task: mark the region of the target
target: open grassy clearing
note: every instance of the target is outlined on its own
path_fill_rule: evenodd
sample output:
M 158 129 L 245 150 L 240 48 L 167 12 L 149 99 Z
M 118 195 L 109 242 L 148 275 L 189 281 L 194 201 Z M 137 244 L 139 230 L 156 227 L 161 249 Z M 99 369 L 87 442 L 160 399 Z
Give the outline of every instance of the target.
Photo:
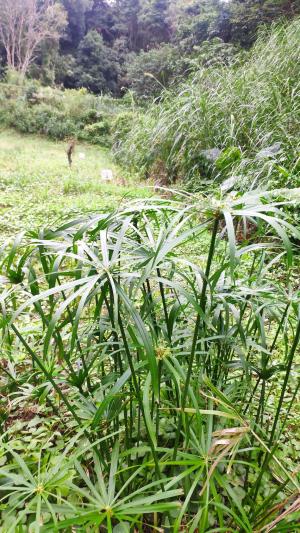
M 151 189 L 140 185 L 123 173 L 113 163 L 108 150 L 99 147 L 86 144 L 78 144 L 75 151 L 73 167 L 69 169 L 66 153 L 67 142 L 55 142 L 42 137 L 21 135 L 11 130 L 0 131 L 0 233 L 2 239 L 21 231 L 51 224 L 57 225 L 59 219 L 73 217 L 77 213 L 94 211 L 111 210 L 119 206 L 123 199 L 144 197 L 152 194 Z M 114 177 L 113 182 L 109 183 L 104 182 L 101 177 L 101 169 L 112 169 Z

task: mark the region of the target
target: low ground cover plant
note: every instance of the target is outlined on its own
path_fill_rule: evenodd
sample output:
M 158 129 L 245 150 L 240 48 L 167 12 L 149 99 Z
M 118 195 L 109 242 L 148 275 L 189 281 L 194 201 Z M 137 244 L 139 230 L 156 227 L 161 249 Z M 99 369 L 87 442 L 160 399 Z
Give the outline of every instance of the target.
M 297 531 L 299 516 L 299 476 L 293 444 L 298 416 L 296 405 L 299 389 L 297 370 L 297 350 L 300 334 L 299 294 L 294 275 L 293 243 L 300 238 L 299 229 L 290 223 L 286 203 L 298 201 L 299 191 L 260 192 L 230 195 L 211 201 L 188 197 L 180 201 L 161 200 L 136 201 L 113 212 L 70 220 L 55 230 L 44 230 L 16 239 L 13 245 L 2 250 L 1 267 L 3 290 L 1 298 L 1 392 L 3 399 L 1 411 L 0 478 L 1 515 L 4 531 L 134 531 L 246 531 Z M 9 398 L 8 409 L 4 405 L 4 398 Z
M 13 130 L 4 129 L 0 134 L 0 232 L 2 245 L 8 237 L 13 237 L 21 230 L 26 231 L 46 226 L 56 228 L 59 221 L 72 219 L 89 212 L 98 212 L 116 209 L 124 199 L 143 198 L 151 196 L 154 191 L 144 182 L 140 182 L 115 164 L 109 150 L 105 147 L 76 141 L 72 167 L 69 167 L 67 153 L 68 141 L 53 141 L 48 138 L 35 135 L 23 135 Z M 102 169 L 110 169 L 112 173 L 110 180 L 102 179 Z

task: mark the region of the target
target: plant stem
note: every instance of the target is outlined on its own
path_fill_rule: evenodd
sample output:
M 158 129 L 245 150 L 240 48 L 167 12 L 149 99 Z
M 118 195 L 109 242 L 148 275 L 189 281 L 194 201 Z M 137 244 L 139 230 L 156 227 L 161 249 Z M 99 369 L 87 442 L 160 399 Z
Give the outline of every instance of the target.
M 119 313 L 119 325 L 122 338 L 129 365 L 131 372 L 135 392 L 144 421 L 149 443 L 153 457 L 157 479 L 160 480 L 161 478 L 161 474 L 157 454 L 150 434 L 148 428 L 144 410 L 143 401 L 141 396 L 137 378 L 135 370 L 126 335 L 121 316 Z M 164 486 L 161 481 L 161 488 L 164 492 Z
M 268 444 L 269 449 L 271 447 L 273 442 L 276 429 L 285 395 L 286 390 L 293 362 L 294 357 L 300 338 L 300 320 L 299 316 L 300 306 L 298 312 L 298 322 L 296 331 L 293 343 L 289 353 L 287 366 L 284 381 L 282 387 L 280 398 L 278 403 L 276 413 L 273 424 Z M 273 456 L 276 449 L 276 445 L 271 453 L 266 456 L 261 468 L 259 475 L 255 484 L 249 496 L 254 498 L 254 500 L 256 499 L 260 484 L 264 473 L 270 461 Z
M 280 397 L 271 433 L 268 445 L 269 447 L 272 445 L 275 433 L 283 402 L 292 366 L 295 353 L 299 342 L 300 336 L 300 318 L 299 314 L 300 310 L 299 306 L 298 313 L 298 322 L 296 331 L 294 339 L 288 358 L 288 363 L 286 371 L 285 378 L 283 383 Z
M 56 383 L 51 374 L 47 369 L 44 364 L 40 359 L 30 347 L 22 335 L 13 323 L 11 327 L 14 332 L 17 336 L 27 351 L 40 369 L 50 382 L 60 398 L 63 402 L 77 423 L 79 427 L 82 427 L 82 422 L 75 412 L 75 410 L 65 395 L 60 388 Z M 85 429 L 83 433 L 89 442 L 93 444 L 93 440 L 89 434 Z M 100 459 L 103 463 L 105 465 L 104 459 L 97 448 L 95 450 Z
M 45 365 L 30 347 L 24 338 L 15 326 L 12 323 L 11 327 L 14 332 L 17 336 L 32 358 L 50 382 L 57 393 L 72 415 L 75 421 L 81 426 L 81 421 L 77 415 L 73 407 L 70 403 L 67 398 L 55 382 L 51 374 L 47 369 Z
M 186 404 L 193 366 L 197 344 L 199 330 L 202 319 L 201 313 L 198 311 L 194 332 L 192 345 L 185 384 L 181 404 L 181 412 L 179 416 L 178 424 L 176 434 L 173 455 L 173 461 L 176 460 L 180 437 L 181 431 L 183 425 L 184 411 Z M 206 302 L 206 294 L 210 272 L 213 258 L 215 250 L 215 246 L 219 223 L 219 217 L 216 217 L 214 222 L 210 245 L 204 279 L 203 278 L 203 283 L 200 300 L 200 308 L 203 313 L 205 312 Z

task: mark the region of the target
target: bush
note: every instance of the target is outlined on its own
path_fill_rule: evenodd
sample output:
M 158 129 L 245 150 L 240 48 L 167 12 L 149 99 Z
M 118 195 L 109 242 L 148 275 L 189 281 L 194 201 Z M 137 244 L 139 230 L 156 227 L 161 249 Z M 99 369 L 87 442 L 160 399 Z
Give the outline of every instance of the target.
M 25 87 L 24 96 L 25 100 L 29 103 L 32 104 L 39 103 L 38 93 L 39 91 L 39 84 L 37 83 L 32 83 Z
M 1 495 L 0 519 L 4 531 L 128 531 L 268 532 L 280 520 L 278 532 L 298 532 L 299 516 L 295 512 L 299 490 L 297 475 L 297 444 L 295 437 L 299 419 L 296 394 L 299 390 L 297 349 L 300 336 L 300 308 L 297 290 L 285 289 L 293 276 L 289 234 L 299 238 L 300 231 L 289 223 L 285 210 L 279 209 L 290 199 L 275 192 L 233 196 L 224 203 L 215 198 L 186 200 L 182 203 L 153 198 L 123 205 L 117 213 L 110 211 L 63 221 L 61 227 L 34 231 L 1 250 L 0 274 L 7 288 L 3 293 L 0 339 L 3 348 L 0 415 Z M 64 187 L 64 194 L 76 194 L 85 184 L 70 180 Z M 254 227 L 254 238 L 243 237 L 243 225 Z M 262 226 L 270 235 L 258 243 L 255 237 Z M 286 268 L 282 259 L 286 253 L 288 258 Z
M 51 106 L 47 104 L 42 104 L 29 110 L 34 117 L 37 132 L 47 134 L 47 126 L 51 119 L 54 117 L 58 120 L 59 111 L 55 109 Z
M 131 130 L 134 119 L 136 113 L 132 111 L 125 111 L 119 113 L 113 120 L 111 125 L 112 139 L 113 145 L 114 143 L 116 147 L 120 143 L 126 140 L 127 137 Z
M 183 68 L 178 49 L 168 44 L 165 44 L 156 49 L 153 49 L 146 52 L 142 51 L 138 54 L 132 54 L 130 59 L 127 64 L 127 84 L 134 90 L 138 97 L 147 98 L 157 96 L 162 92 L 162 88 L 169 86 L 172 81 L 177 76 L 182 73 Z
M 57 113 L 58 114 L 53 114 L 45 125 L 42 132 L 49 136 L 50 138 L 59 140 L 63 140 L 69 137 L 76 137 L 78 133 L 77 125 L 70 119 L 66 118 L 63 114 Z
M 8 117 L 9 125 L 15 128 L 22 133 L 34 133 L 38 132 L 34 114 L 29 106 L 23 101 L 16 102 L 16 104 L 10 117 Z
M 93 124 L 86 125 L 83 130 L 79 135 L 82 140 L 85 140 L 94 144 L 101 144 L 107 146 L 109 143 L 109 135 L 110 131 L 109 124 L 107 120 L 103 119 L 103 120 L 97 122 Z
M 2 124 L 14 128 L 23 133 L 37 133 L 46 135 L 53 139 L 61 140 L 70 137 L 77 137 L 88 142 L 97 143 L 107 146 L 110 144 L 110 122 L 115 120 L 119 113 L 123 113 L 129 102 L 119 102 L 109 97 L 98 97 L 89 93 L 86 89 L 59 91 L 61 90 L 41 87 L 38 83 L 28 81 L 22 86 L 17 87 L 13 93 L 9 84 L 0 84 L 0 117 Z
M 85 124 L 93 124 L 101 119 L 101 113 L 95 109 L 89 109 L 84 113 L 83 114 L 81 118 L 82 120 Z
M 70 136 L 76 136 L 78 131 L 78 125 L 70 119 L 62 112 L 48 105 L 43 104 L 32 107 L 28 106 L 24 101 L 19 101 L 13 108 L 11 116 L 7 119 L 8 125 L 15 128 L 22 133 L 35 133 L 44 134 L 53 139 L 62 140 Z

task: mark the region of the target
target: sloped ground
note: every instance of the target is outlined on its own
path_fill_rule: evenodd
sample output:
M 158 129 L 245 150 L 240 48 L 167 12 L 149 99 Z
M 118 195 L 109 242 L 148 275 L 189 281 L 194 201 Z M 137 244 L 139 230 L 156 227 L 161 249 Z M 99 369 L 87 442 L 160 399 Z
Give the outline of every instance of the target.
M 75 150 L 72 169 L 69 169 L 66 152 L 67 142 L 56 142 L 36 136 L 24 136 L 10 130 L 5 130 L 0 133 L 0 240 L 26 229 L 33 229 L 41 226 L 56 225 L 61 218 L 71 218 L 78 213 L 116 208 L 124 198 L 137 198 L 151 195 L 151 189 L 141 186 L 112 163 L 109 151 L 103 148 L 84 144 L 78 144 Z M 112 180 L 106 180 L 111 173 L 104 170 L 112 171 Z

